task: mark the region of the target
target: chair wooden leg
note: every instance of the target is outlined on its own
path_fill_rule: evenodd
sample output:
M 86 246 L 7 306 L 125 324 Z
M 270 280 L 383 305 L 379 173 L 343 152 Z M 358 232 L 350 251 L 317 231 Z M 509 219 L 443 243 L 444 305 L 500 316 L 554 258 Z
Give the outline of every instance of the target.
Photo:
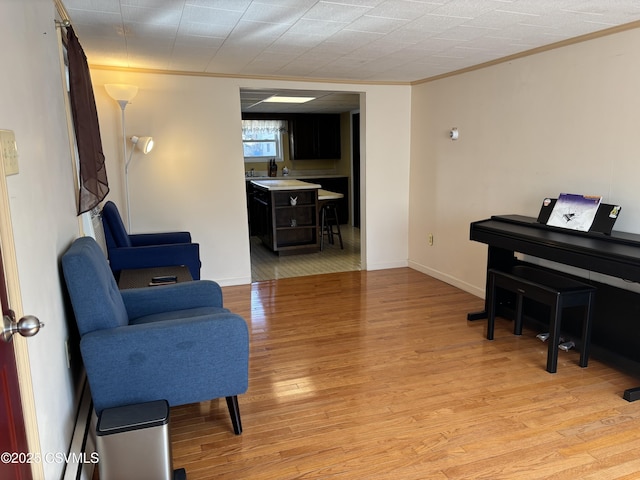
M 226 400 L 232 423 L 235 435 L 240 435 L 242 432 L 242 426 L 241 421 L 238 401 L 236 396 L 226 397 Z

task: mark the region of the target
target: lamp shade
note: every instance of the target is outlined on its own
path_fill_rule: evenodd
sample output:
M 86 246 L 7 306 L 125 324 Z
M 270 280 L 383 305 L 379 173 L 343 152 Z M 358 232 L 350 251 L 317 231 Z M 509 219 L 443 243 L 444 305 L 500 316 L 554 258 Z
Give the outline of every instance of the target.
M 107 92 L 110 97 L 117 101 L 121 101 L 128 102 L 136 96 L 138 92 L 138 87 L 133 85 L 121 84 L 105 84 L 104 86 Z
M 153 137 L 147 136 L 142 137 L 132 136 L 131 139 L 133 145 L 143 152 L 146 155 L 153 149 L 154 143 Z

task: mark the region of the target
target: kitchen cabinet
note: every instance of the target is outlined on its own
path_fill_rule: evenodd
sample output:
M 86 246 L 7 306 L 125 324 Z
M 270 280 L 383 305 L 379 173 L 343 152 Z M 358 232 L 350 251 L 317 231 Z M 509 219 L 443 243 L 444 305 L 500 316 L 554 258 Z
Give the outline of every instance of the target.
M 304 176 L 300 177 L 294 176 L 288 179 L 300 179 L 306 182 L 320 185 L 320 187 L 326 190 L 342 194 L 344 197 L 334 201 L 337 211 L 340 225 L 350 223 L 349 184 L 349 177 L 345 176 L 327 175 L 329 176 L 310 177 Z M 264 213 L 261 209 L 261 204 L 254 201 L 256 189 L 249 176 L 246 181 L 247 204 L 248 210 L 249 231 L 251 236 L 261 236 L 266 227 L 264 223 Z M 279 177 L 278 178 L 284 179 L 287 177 Z
M 297 114 L 290 121 L 290 149 L 292 160 L 317 159 L 341 159 L 340 114 Z
M 254 188 L 252 198 L 254 205 L 252 212 L 256 218 L 252 218 L 252 233 L 258 236 L 266 247 L 281 255 L 308 253 L 319 251 L 318 194 L 319 185 L 309 183 L 296 180 L 265 180 L 251 182 Z

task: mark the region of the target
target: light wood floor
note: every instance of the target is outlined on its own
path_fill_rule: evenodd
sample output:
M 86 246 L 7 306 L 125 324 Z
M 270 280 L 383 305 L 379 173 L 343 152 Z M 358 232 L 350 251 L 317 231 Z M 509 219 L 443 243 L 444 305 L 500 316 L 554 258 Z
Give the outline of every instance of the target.
M 627 375 L 592 358 L 587 369 L 578 367 L 578 351 L 560 352 L 557 375 L 545 372 L 546 346 L 534 337 L 537 332 L 526 330 L 520 338 L 511 334 L 512 323 L 499 318 L 494 342 L 485 340 L 486 321 L 467 322 L 466 313 L 481 309 L 484 301 L 408 268 L 367 272 L 348 272 L 278 280 L 224 289 L 226 306 L 244 316 L 250 325 L 251 341 L 249 392 L 239 397 L 244 433 L 240 436 L 233 435 L 224 399 L 171 409 L 171 433 L 175 468 L 186 467 L 188 479 L 494 479 L 640 479 L 640 403 L 627 403 L 622 397 L 623 390 L 640 384 L 640 377 Z

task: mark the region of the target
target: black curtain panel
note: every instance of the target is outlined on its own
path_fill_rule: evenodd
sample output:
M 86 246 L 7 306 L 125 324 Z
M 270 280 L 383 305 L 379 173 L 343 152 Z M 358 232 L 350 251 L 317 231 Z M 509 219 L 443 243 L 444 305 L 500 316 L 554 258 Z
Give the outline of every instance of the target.
M 80 183 L 78 205 L 78 215 L 90 210 L 96 206 L 102 201 L 109 191 L 105 162 L 105 158 L 102 147 L 98 118 L 90 74 L 85 54 L 71 25 L 67 29 L 67 50 L 68 58 L 70 99 L 80 166 Z

